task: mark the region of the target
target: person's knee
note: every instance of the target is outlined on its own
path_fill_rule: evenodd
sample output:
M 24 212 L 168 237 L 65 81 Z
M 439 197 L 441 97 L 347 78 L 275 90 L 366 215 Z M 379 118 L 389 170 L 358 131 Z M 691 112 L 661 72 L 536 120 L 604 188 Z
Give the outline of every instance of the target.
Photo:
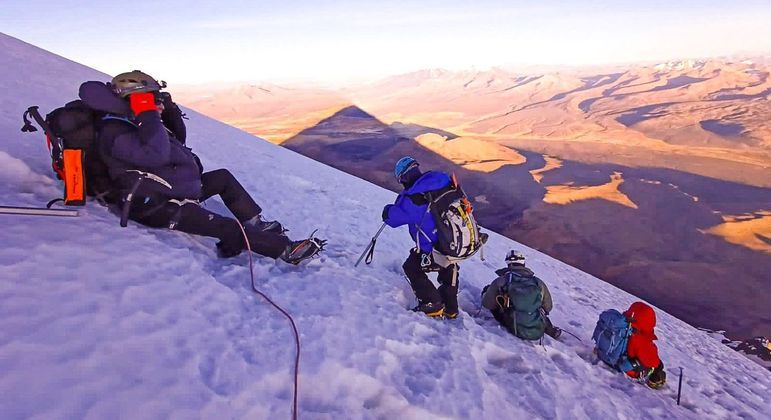
M 218 169 L 218 170 L 223 178 L 226 178 L 230 179 L 235 180 L 235 176 L 229 170 L 225 168 L 220 168 L 222 169 Z
M 217 229 L 219 238 L 222 242 L 222 246 L 229 250 L 239 250 L 239 252 L 245 248 L 245 241 L 243 233 L 237 221 L 229 218 L 223 218 L 217 221 Z
M 217 221 L 217 235 L 220 240 L 216 245 L 218 250 L 218 256 L 226 258 L 233 257 L 238 255 L 246 248 L 243 235 L 235 220 L 229 219 L 225 219 Z
M 224 168 L 214 170 L 204 173 L 202 176 L 207 179 L 212 180 L 216 180 L 220 182 L 227 181 L 225 180 L 235 178 L 232 174 L 228 169 Z
M 412 273 L 421 272 L 419 257 L 415 253 L 410 253 L 410 255 L 405 261 L 402 266 L 404 271 L 408 276 Z

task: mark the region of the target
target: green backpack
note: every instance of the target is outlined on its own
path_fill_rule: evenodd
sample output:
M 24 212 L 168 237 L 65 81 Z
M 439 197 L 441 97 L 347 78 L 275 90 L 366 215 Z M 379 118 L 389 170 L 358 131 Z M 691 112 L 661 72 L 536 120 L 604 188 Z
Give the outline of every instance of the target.
M 543 337 L 545 331 L 546 325 L 542 309 L 543 292 L 536 277 L 523 277 L 510 272 L 507 290 L 509 298 L 509 310 L 512 316 L 513 322 L 513 328 L 511 332 L 518 337 L 529 340 L 538 340 Z

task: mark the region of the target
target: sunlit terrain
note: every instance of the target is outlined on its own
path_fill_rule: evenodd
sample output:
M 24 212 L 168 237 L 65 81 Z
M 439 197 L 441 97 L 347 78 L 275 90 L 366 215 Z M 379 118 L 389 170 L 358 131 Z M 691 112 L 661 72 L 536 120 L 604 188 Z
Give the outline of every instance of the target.
M 744 246 L 751 249 L 771 254 L 771 212 L 767 211 L 763 211 L 753 214 L 734 216 L 723 216 L 724 223 L 718 225 L 706 230 L 707 233 L 719 236 L 732 243 Z
M 336 90 L 303 87 L 288 89 L 269 84 L 221 87 L 208 93 L 182 88 L 177 95 L 186 105 L 335 167 L 388 188 L 397 189 L 392 173 L 393 161 L 406 154 L 415 156 L 426 169 L 438 168 L 456 173 L 473 200 L 478 220 L 487 227 L 557 257 L 626 290 L 651 301 L 691 323 L 715 330 L 724 330 L 734 339 L 770 334 L 771 317 L 756 292 L 769 293 L 771 197 L 771 88 L 769 58 L 748 60 L 690 60 L 612 68 L 524 74 L 499 69 L 460 71 L 433 69 L 394 76 L 377 82 Z M 741 292 L 727 292 L 724 278 L 733 278 L 740 271 Z M 726 313 L 723 307 L 740 308 Z
M 610 182 L 597 186 L 552 185 L 547 187 L 547 193 L 543 201 L 547 203 L 565 205 L 582 200 L 599 199 L 610 201 L 631 208 L 636 209 L 639 207 L 625 195 L 618 190 L 619 185 L 623 184 L 623 175 L 619 172 L 614 172 L 610 178 Z

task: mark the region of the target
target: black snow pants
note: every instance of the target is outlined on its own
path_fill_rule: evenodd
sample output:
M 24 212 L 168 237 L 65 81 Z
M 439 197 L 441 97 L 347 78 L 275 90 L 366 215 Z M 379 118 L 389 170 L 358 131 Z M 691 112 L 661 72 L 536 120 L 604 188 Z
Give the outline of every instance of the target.
M 437 264 L 431 259 L 431 255 L 420 252 L 413 249 L 403 265 L 403 269 L 420 304 L 421 303 L 433 302 L 434 303 L 443 302 L 445 306 L 445 312 L 450 313 L 458 313 L 458 302 L 457 298 L 458 288 L 458 280 L 459 266 L 456 264 L 452 264 L 446 267 L 442 267 Z M 428 277 L 426 272 L 438 272 L 438 281 L 440 285 L 438 290 Z
M 173 224 L 173 229 L 192 234 L 213 237 L 220 240 L 217 246 L 222 256 L 235 256 L 247 247 L 237 220 L 210 211 L 194 202 L 179 204 L 174 202 L 158 203 L 147 203 L 132 203 L 131 219 L 147 226 L 160 228 L 164 227 L 169 228 Z M 219 169 L 202 174 L 202 201 L 218 194 L 227 207 L 242 224 L 260 214 L 261 209 L 239 182 L 227 169 Z M 261 231 L 244 225 L 252 252 L 277 259 L 290 243 L 289 239 L 281 234 Z M 141 201 L 141 197 L 134 200 Z

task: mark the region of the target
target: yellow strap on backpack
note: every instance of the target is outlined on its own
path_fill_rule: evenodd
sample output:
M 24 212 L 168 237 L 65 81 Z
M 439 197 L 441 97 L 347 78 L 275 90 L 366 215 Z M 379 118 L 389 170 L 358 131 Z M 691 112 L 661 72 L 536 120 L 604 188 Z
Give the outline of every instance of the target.
M 466 226 L 470 228 L 470 231 L 472 236 L 471 239 L 471 243 L 474 244 L 476 243 L 475 230 L 470 227 L 472 227 L 470 219 L 468 215 L 465 211 L 463 206 L 461 205 L 462 206 L 458 206 L 458 210 L 463 221 Z

